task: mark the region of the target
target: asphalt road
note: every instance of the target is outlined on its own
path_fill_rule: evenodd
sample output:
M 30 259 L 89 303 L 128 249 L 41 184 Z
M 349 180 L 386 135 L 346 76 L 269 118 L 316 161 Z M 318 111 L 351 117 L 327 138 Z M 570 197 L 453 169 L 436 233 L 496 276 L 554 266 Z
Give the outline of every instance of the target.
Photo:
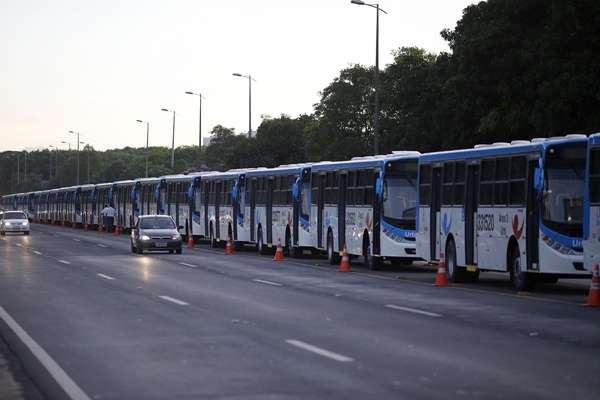
M 0 240 L 0 308 L 35 342 L 77 397 L 99 399 L 389 399 L 510 398 L 545 399 L 597 399 L 600 392 L 600 310 L 583 307 L 587 288 L 576 282 L 547 287 L 529 295 L 513 293 L 503 276 L 485 275 L 482 283 L 441 288 L 432 286 L 432 270 L 425 267 L 393 267 L 377 273 L 354 267 L 354 272 L 345 274 L 317 259 L 288 260 L 277 263 L 248 251 L 225 257 L 222 250 L 200 246 L 181 255 L 156 254 L 132 255 L 127 237 L 34 224 L 31 236 L 8 236 Z

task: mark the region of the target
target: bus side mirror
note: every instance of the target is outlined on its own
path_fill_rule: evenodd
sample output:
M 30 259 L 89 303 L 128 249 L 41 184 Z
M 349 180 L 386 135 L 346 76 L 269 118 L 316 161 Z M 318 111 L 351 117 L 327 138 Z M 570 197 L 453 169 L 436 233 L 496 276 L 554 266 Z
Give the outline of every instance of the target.
M 544 178 L 543 176 L 543 172 L 541 168 L 537 167 L 534 171 L 534 186 L 535 190 L 539 193 L 541 193 L 543 188 L 543 182 Z
M 381 200 L 383 199 L 384 185 L 384 181 L 382 176 L 379 176 L 376 181 L 376 188 L 375 186 L 376 194 L 378 199 Z

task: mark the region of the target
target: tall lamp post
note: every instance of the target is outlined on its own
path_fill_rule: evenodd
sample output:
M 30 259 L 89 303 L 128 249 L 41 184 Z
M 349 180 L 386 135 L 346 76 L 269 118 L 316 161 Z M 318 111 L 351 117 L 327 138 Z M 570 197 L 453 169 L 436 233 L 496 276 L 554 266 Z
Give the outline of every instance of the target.
M 84 145 L 84 149 L 87 150 L 87 184 L 91 183 L 90 182 L 90 161 L 91 145 L 88 143 L 80 142 L 80 144 Z
M 150 126 L 149 122 L 144 121 L 137 119 L 139 120 L 135 120 L 139 123 L 145 123 L 146 125 L 146 150 L 145 169 L 145 176 L 147 179 L 148 175 L 148 167 L 149 147 L 149 126 Z
M 379 7 L 378 3 L 373 4 L 367 3 L 361 0 L 351 0 L 352 4 L 369 6 L 376 9 L 376 47 L 374 77 L 375 88 L 374 111 L 374 155 L 379 153 L 380 118 L 379 79 L 379 13 L 382 12 L 387 15 L 387 12 Z
M 49 171 L 48 180 L 49 182 L 52 177 L 52 148 L 56 148 L 57 150 L 57 147 L 53 145 L 49 145 Z
M 251 117 L 252 115 L 252 95 L 251 93 L 252 81 L 257 81 L 253 78 L 252 78 L 250 74 L 246 75 L 245 75 L 238 73 L 234 73 L 231 75 L 238 77 L 247 78 L 248 80 L 249 94 L 249 105 L 248 124 L 249 128 L 248 129 L 248 137 L 251 137 L 252 129 Z
M 172 112 L 173 116 L 172 131 L 172 140 L 171 161 L 171 169 L 174 170 L 174 157 L 175 151 L 174 144 L 175 132 L 176 114 L 175 110 L 171 110 L 164 108 L 160 110 L 167 112 Z
M 79 156 L 80 148 L 79 146 L 81 142 L 80 141 L 80 136 L 79 132 L 71 131 L 69 131 L 69 133 L 78 135 L 77 136 L 77 177 L 76 184 L 79 185 L 80 181 L 80 158 Z
M 203 146 L 202 145 L 202 132 L 201 134 L 202 126 L 202 100 L 204 97 L 199 92 L 197 93 L 190 91 L 186 91 L 185 94 L 193 95 L 199 97 L 199 124 L 198 133 L 199 147 Z

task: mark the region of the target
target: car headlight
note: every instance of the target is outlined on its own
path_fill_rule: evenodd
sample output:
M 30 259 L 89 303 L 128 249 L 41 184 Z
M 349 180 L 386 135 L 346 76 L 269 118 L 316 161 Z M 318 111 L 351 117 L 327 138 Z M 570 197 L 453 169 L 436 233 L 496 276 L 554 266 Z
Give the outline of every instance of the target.
M 172 240 L 181 240 L 181 236 L 178 234 L 176 234 L 172 236 Z
M 11 226 L 11 223 L 9 222 L 5 222 L 5 226 Z
M 145 235 L 141 235 L 140 238 L 143 241 L 147 241 L 152 239 L 149 236 Z
M 27 226 L 28 224 L 28 222 L 22 222 L 22 226 Z

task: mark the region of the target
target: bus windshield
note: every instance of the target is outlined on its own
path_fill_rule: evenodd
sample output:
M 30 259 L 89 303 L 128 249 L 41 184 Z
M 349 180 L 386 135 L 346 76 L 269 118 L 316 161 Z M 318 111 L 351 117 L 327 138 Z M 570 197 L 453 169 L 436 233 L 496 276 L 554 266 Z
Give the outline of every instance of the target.
M 571 237 L 582 237 L 584 178 L 586 147 L 584 143 L 577 143 L 550 147 L 546 150 L 542 212 L 543 222 L 550 228 Z
M 415 229 L 417 188 L 417 160 L 399 161 L 386 162 L 383 201 L 383 217 L 385 221 L 399 228 L 413 230 Z

